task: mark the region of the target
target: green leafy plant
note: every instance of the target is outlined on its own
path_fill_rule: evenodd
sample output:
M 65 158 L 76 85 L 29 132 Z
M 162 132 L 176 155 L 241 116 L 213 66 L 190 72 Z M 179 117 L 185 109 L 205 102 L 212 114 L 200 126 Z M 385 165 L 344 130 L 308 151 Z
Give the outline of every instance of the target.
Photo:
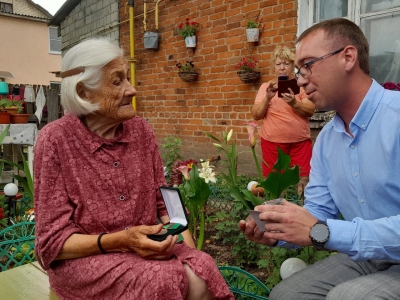
M 208 180 L 216 181 L 214 173 L 209 171 L 210 168 L 208 162 L 203 162 L 200 174 L 196 164 L 193 164 L 190 173 L 188 166 L 184 165 L 178 168 L 182 173 L 184 177 L 184 183 L 180 190 L 181 190 L 185 200 L 185 204 L 190 212 L 189 217 L 189 228 L 192 235 L 196 237 L 197 228 L 199 223 L 200 231 L 197 245 L 197 249 L 201 251 L 204 240 L 205 224 L 205 206 L 211 193 L 211 190 L 208 184 Z
M 182 156 L 180 154 L 181 139 L 174 137 L 171 136 L 169 137 L 164 138 L 164 144 L 162 145 L 163 153 L 164 165 L 166 168 L 165 170 L 167 174 L 171 174 L 171 168 L 174 162 L 179 159 L 182 159 Z
M 239 71 L 246 72 L 250 72 L 257 71 L 257 64 L 259 61 L 257 58 L 249 56 L 245 56 L 247 57 L 240 58 L 242 59 L 236 64 L 235 69 Z
M 176 66 L 179 70 L 178 72 L 192 73 L 196 73 L 197 72 L 199 68 L 196 68 L 194 65 L 193 61 L 186 61 L 186 63 L 182 64 L 178 62 L 176 65 Z
M 248 19 L 247 22 L 247 28 L 249 29 L 254 28 L 258 28 L 258 24 L 257 21 L 254 21 L 250 19 Z
M 198 31 L 199 23 L 192 21 L 191 22 L 189 18 L 186 18 L 185 22 L 180 23 L 178 27 L 178 34 L 184 38 L 195 35 L 196 32 Z

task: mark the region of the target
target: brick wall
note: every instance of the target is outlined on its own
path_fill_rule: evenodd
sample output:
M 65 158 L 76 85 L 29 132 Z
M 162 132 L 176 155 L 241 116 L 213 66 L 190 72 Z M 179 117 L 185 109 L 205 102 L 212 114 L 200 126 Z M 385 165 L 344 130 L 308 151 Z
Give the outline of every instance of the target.
M 108 37 L 117 44 L 119 40 L 119 10 L 118 12 L 119 5 L 118 0 L 104 0 L 100 1 L 94 0 L 82 0 L 68 15 L 62 23 L 61 29 L 62 45 L 63 52 L 83 40 L 89 37 L 102 36 Z
M 165 136 L 178 136 L 182 141 L 181 154 L 186 158 L 207 158 L 217 154 L 211 140 L 202 133 L 206 130 L 219 137 L 221 132 L 233 128 L 236 135 L 240 151 L 248 151 L 239 157 L 242 164 L 238 167 L 241 173 L 254 174 L 256 170 L 247 140 L 247 133 L 243 123 L 252 119 L 250 111 L 260 84 L 272 78 L 270 63 L 271 54 L 277 45 L 284 44 L 293 48 L 297 30 L 297 1 L 293 0 L 174 0 L 161 1 L 159 5 L 159 25 L 160 41 L 158 50 L 143 49 L 143 15 L 143 0 L 135 1 L 135 48 L 135 56 L 138 62 L 136 67 L 137 105 L 138 114 L 147 120 L 152 125 L 161 145 Z M 259 64 L 262 76 L 257 84 L 245 84 L 240 81 L 234 68 L 235 64 L 244 56 L 252 54 L 261 60 Z M 197 34 L 197 47 L 195 51 L 187 50 L 183 38 L 176 33 L 176 26 L 187 18 L 200 23 L 200 29 Z M 200 68 L 198 81 L 191 83 L 185 83 L 178 76 L 175 63 L 193 60 L 196 67 Z M 260 40 L 257 44 L 247 42 L 245 32 L 247 19 L 259 15 L 264 27 Z M 129 56 L 129 22 L 122 22 L 120 29 L 120 44 Z M 127 1 L 120 1 L 120 17 L 122 21 L 129 19 Z M 155 12 L 148 12 L 147 30 L 155 28 Z M 154 4 L 147 5 L 147 11 L 153 10 Z M 261 152 L 258 142 L 257 151 Z

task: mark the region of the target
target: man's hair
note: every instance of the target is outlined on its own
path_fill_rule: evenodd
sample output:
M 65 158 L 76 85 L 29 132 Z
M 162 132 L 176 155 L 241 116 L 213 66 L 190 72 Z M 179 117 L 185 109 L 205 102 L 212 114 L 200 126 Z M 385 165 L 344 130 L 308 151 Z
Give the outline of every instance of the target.
M 278 46 L 273 53 L 271 58 L 273 65 L 278 57 L 280 59 L 289 61 L 290 63 L 294 63 L 295 59 L 295 55 L 288 47 L 284 46 Z
M 344 47 L 350 44 L 357 49 L 359 65 L 363 72 L 368 75 L 370 74 L 369 63 L 369 44 L 363 32 L 355 23 L 343 18 L 337 18 L 320 22 L 307 29 L 297 38 L 296 43 L 298 43 L 307 36 L 319 30 L 323 30 L 332 51 L 338 50 L 340 47 Z
M 61 82 L 61 103 L 65 111 L 78 116 L 90 114 L 98 109 L 98 104 L 82 99 L 77 92 L 77 85 L 80 83 L 90 90 L 96 90 L 100 87 L 100 83 L 103 72 L 103 67 L 112 61 L 123 56 L 123 52 L 121 48 L 106 38 L 90 38 L 72 47 L 65 55 L 62 60 L 62 71 L 64 72 L 76 68 L 81 67 L 85 68 L 84 72 L 63 78 Z

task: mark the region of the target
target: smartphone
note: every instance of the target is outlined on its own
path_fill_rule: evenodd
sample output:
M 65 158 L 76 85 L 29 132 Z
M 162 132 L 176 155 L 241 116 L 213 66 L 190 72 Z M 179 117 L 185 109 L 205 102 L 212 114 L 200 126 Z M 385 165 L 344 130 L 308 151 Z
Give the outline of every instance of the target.
M 278 79 L 278 97 L 282 97 L 282 93 L 289 93 L 291 92 L 287 89 L 289 88 L 292 90 L 295 95 L 300 93 L 300 88 L 297 84 L 297 80 L 295 79 L 293 79 L 289 80 L 289 77 L 285 75 L 286 76 L 279 76 Z

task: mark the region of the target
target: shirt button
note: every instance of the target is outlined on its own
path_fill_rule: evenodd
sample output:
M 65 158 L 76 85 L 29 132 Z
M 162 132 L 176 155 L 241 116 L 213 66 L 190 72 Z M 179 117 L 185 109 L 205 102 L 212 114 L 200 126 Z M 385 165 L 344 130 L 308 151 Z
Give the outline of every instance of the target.
M 356 177 L 360 174 L 357 172 L 355 172 L 354 175 Z
M 361 198 L 360 201 L 362 203 L 364 203 L 365 199 L 364 201 L 364 198 Z
M 357 147 L 355 145 L 351 145 L 351 148 L 354 149 Z
M 367 125 L 363 124 L 361 126 L 364 130 L 366 126 Z
M 125 200 L 125 196 L 124 195 L 120 195 L 119 199 L 120 201 L 124 201 Z
M 119 165 L 119 163 L 118 162 L 114 162 L 113 165 L 116 169 Z

